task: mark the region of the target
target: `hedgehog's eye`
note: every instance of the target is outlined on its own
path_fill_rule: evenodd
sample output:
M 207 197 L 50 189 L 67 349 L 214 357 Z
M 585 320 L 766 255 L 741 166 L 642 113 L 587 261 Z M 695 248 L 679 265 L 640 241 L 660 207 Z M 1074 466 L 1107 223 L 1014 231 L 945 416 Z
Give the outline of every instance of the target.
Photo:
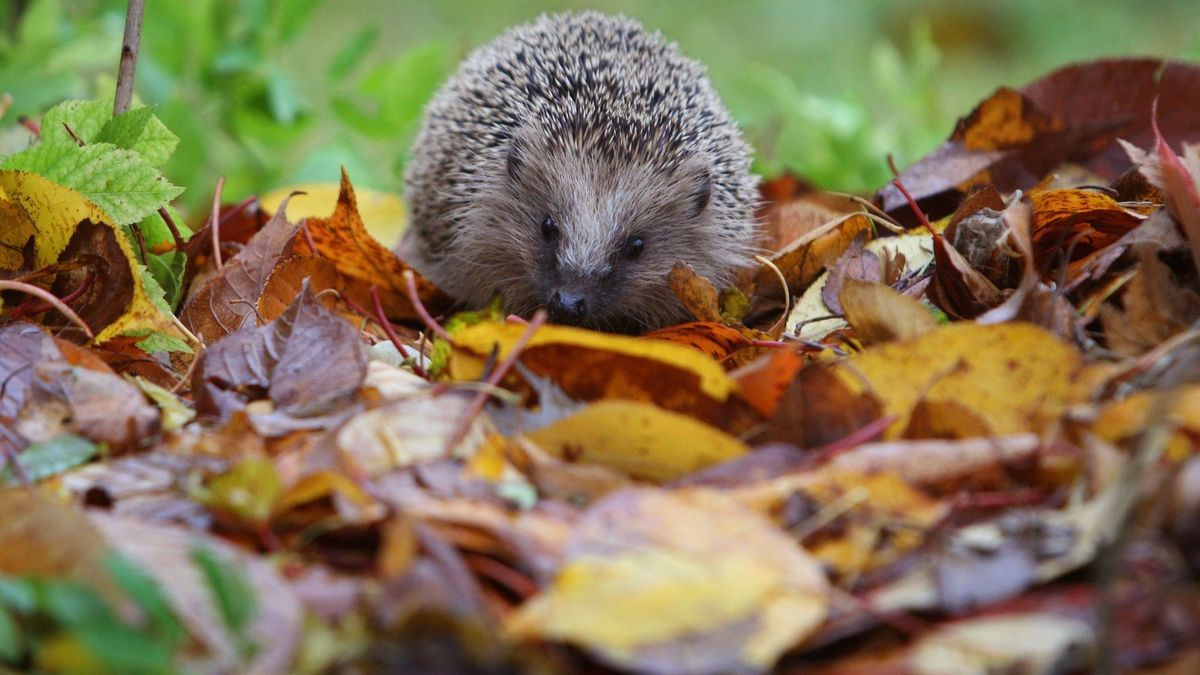
M 633 260 L 639 257 L 643 252 L 645 245 L 643 238 L 638 235 L 634 235 L 627 240 L 624 246 L 624 254 L 627 259 Z
M 559 233 L 559 229 L 553 217 L 549 215 L 545 217 L 540 226 L 543 239 L 548 242 L 556 239 Z

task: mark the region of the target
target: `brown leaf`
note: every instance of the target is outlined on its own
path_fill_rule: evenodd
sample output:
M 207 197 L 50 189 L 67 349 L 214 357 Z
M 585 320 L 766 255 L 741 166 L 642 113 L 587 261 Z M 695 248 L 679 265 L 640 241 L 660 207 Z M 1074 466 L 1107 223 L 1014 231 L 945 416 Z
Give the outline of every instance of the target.
M 297 226 L 287 222 L 285 204 L 233 259 L 225 261 L 223 269 L 205 282 L 187 301 L 180 315 L 181 321 L 208 344 L 247 326 L 254 326 L 256 321 L 255 310 L 268 278 L 287 251 L 298 231 Z
M 1165 138 L 1172 143 L 1200 141 L 1200 125 L 1191 103 L 1200 95 L 1200 68 L 1194 64 L 1145 58 L 1137 59 L 1106 59 L 1069 65 L 1022 88 L 1018 93 L 1003 88 L 984 101 L 959 124 L 949 141 L 901 173 L 900 180 L 933 219 L 948 213 L 958 202 L 952 193 L 987 179 L 1003 192 L 1034 187 L 1046 172 L 1069 158 L 1111 181 L 1130 168 L 1130 160 L 1115 139 L 1122 138 L 1139 147 L 1152 147 L 1154 138 L 1150 123 L 1150 107 L 1155 98 L 1159 98 L 1160 124 Z M 888 212 L 907 211 L 904 197 L 890 184 L 878 191 L 876 198 Z
M 89 284 L 84 292 L 69 304 L 94 332 L 98 333 L 125 313 L 133 297 L 134 285 L 130 264 L 117 240 L 115 230 L 110 226 L 85 220 L 78 225 L 66 247 L 58 258 L 59 264 L 72 267 L 57 274 L 50 291 L 61 299 Z
M 688 263 L 680 261 L 676 263 L 669 275 L 669 282 L 674 293 L 697 321 L 720 322 L 721 318 L 717 290 L 711 281 L 699 276 Z
M 382 245 L 368 232 L 359 215 L 354 191 L 347 174 L 343 169 L 339 197 L 333 214 L 327 218 L 310 218 L 305 223 L 316 251 L 310 251 L 306 240 L 297 241 L 296 252 L 323 256 L 333 261 L 337 269 L 349 282 L 347 291 L 363 308 L 372 306 L 369 291 L 372 286 L 378 287 L 384 309 L 388 316 L 396 318 L 416 318 L 417 314 L 405 294 L 404 273 L 413 269 L 393 252 Z M 449 306 L 451 299 L 429 281 L 414 271 L 418 296 L 431 312 L 435 313 Z
M 1153 248 L 1144 248 L 1138 255 L 1138 273 L 1129 281 L 1120 297 L 1120 307 L 1108 302 L 1100 307 L 1100 316 L 1110 348 L 1120 353 L 1132 356 L 1140 354 L 1183 330 L 1200 316 L 1200 298 L 1194 290 L 1179 283 L 1177 275 L 1160 258 Z
M 192 387 L 198 414 L 225 417 L 254 400 L 270 398 L 279 413 L 298 418 L 317 416 L 340 408 L 355 398 L 366 374 L 367 352 L 357 330 L 316 301 L 305 283 L 300 294 L 277 320 L 257 328 L 245 328 L 222 339 L 209 347 L 201 357 L 193 376 Z
M 930 301 L 954 318 L 974 318 L 999 304 L 1001 300 L 1000 291 L 987 277 L 972 266 L 942 235 L 933 239 L 936 267 L 932 282 L 927 291 Z
M 345 285 L 334 264 L 326 258 L 310 256 L 290 256 L 280 261 L 267 278 L 257 304 L 258 316 L 263 323 L 270 322 L 282 315 L 301 291 L 304 281 L 307 280 L 312 291 L 318 294 L 328 289 L 341 291 Z M 332 311 L 335 307 L 335 299 L 327 293 L 320 301 Z
M 830 268 L 828 277 L 821 291 L 821 298 L 827 308 L 834 314 L 844 314 L 839 298 L 844 283 L 848 278 L 864 282 L 877 282 L 881 280 L 881 264 L 878 256 L 865 248 L 865 234 L 860 234 L 838 260 Z
M 670 326 L 656 330 L 641 336 L 642 339 L 662 340 L 692 347 L 706 354 L 714 360 L 720 362 L 726 362 L 726 358 L 745 349 L 751 345 L 750 338 L 737 329 L 718 322 L 693 322 Z
M 19 488 L 0 491 L 0 511 L 6 515 L 0 521 L 0 573 L 16 577 L 31 575 L 46 577 L 64 577 L 93 586 L 111 599 L 116 596 L 115 589 L 104 571 L 102 563 L 105 552 L 104 540 L 84 516 L 71 506 L 50 499 L 38 492 Z
M 782 442 L 805 448 L 816 448 L 839 440 L 882 416 L 882 407 L 877 399 L 869 393 L 855 393 L 826 366 L 814 364 L 799 371 L 780 401 L 775 413 L 762 433 L 754 439 L 757 443 Z
M 914 339 L 935 329 L 938 323 L 930 312 L 917 301 L 882 284 L 846 278 L 841 291 L 841 306 L 847 321 L 855 331 L 855 335 L 869 345 L 891 341 L 900 341 Z
M 861 233 L 871 231 L 872 222 L 859 212 L 838 218 L 815 229 L 790 244 L 772 257 L 772 261 L 782 272 L 790 289 L 795 293 L 811 284 L 824 270 L 826 266 L 834 263 Z M 774 271 L 765 266 L 759 270 L 755 283 L 757 292 L 760 296 L 770 298 L 783 297 L 783 290 Z

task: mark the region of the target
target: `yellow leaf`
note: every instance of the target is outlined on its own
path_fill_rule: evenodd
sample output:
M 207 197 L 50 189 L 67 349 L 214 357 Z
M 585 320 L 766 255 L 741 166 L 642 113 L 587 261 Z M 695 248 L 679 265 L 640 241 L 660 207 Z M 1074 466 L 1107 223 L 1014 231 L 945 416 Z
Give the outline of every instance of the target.
M 1163 405 L 1162 422 L 1173 431 L 1169 439 L 1165 454 L 1171 461 L 1182 461 L 1192 454 L 1194 445 L 1191 439 L 1200 434 L 1200 385 L 1188 385 L 1169 390 L 1158 390 L 1138 392 L 1121 401 L 1110 403 L 1102 409 L 1093 427 L 1097 436 L 1113 444 L 1120 444 L 1146 431 L 1156 406 Z
M 635 478 L 665 482 L 745 454 L 749 449 L 745 444 L 715 428 L 683 415 L 663 410 L 647 403 L 634 401 L 608 400 L 591 404 L 572 416 L 529 434 L 530 438 L 545 450 L 564 459 L 600 464 L 619 470 Z
M 282 492 L 281 480 L 274 464 L 270 459 L 250 457 L 241 461 L 228 471 L 212 479 L 194 495 L 198 501 L 233 514 L 250 523 L 265 523 L 269 519 Z
M 540 347 L 563 347 L 591 353 L 648 361 L 684 376 L 693 376 L 699 389 L 705 396 L 718 401 L 725 401 L 737 386 L 720 365 L 700 352 L 689 347 L 664 341 L 642 339 L 563 326 L 550 325 L 539 329 L 526 346 L 525 353 L 529 353 Z M 506 358 L 526 327 L 516 323 L 481 323 L 462 328 L 453 337 L 456 348 L 449 363 L 451 378 L 458 380 L 473 380 L 481 377 L 488 357 L 498 345 L 500 359 Z M 575 361 L 584 369 L 599 377 L 624 378 L 617 385 L 622 391 L 651 388 L 655 383 L 645 381 L 640 372 L 597 372 L 596 364 Z
M 813 501 L 819 511 L 811 518 L 813 527 L 829 525 L 836 536 L 820 538 L 809 548 L 816 557 L 840 575 L 846 576 L 876 569 L 891 563 L 924 543 L 926 534 L 950 511 L 947 506 L 911 486 L 895 473 L 885 472 L 867 474 L 841 471 L 833 468 L 821 472 L 800 489 Z M 797 529 L 804 534 L 808 524 L 801 523 Z
M 344 475 L 328 470 L 323 470 L 305 476 L 285 491 L 274 504 L 273 512 L 280 513 L 315 500 L 336 494 L 340 494 L 364 510 L 375 505 L 375 500 L 367 494 L 355 483 Z
M 550 587 L 511 614 L 507 629 L 518 638 L 539 637 L 572 642 L 623 670 L 665 672 L 738 672 L 763 670 L 819 626 L 827 614 L 829 586 L 818 563 L 772 523 L 717 492 L 701 490 L 673 492 L 635 488 L 610 495 L 588 510 L 565 547 L 569 558 Z
M 26 241 L 9 241 L 33 235 L 35 239 L 35 262 L 39 267 L 53 264 L 66 247 L 80 222 L 87 220 L 112 228 L 117 242 L 130 267 L 134 285 L 132 297 L 123 314 L 111 323 L 98 329 L 95 342 L 100 343 L 127 332 L 138 330 L 150 330 L 180 337 L 180 333 L 169 316 L 155 307 L 146 290 L 139 265 L 131 244 L 103 211 L 80 194 L 37 175 L 22 171 L 0 170 L 0 199 L 7 200 L 23 213 L 24 218 L 11 230 L 6 226 L 0 230 L 0 247 L 15 245 L 18 251 Z M 12 211 L 11 207 L 3 207 L 0 214 Z
M 885 434 L 896 439 L 908 425 L 909 417 L 918 401 L 951 401 L 975 414 L 996 436 L 1041 431 L 1058 418 L 1067 405 L 1086 400 L 1088 393 L 1080 354 L 1071 346 L 1039 327 L 1021 323 L 982 325 L 964 322 L 944 326 L 916 340 L 876 346 L 838 365 L 837 372 L 857 391 L 870 388 L 883 404 L 887 413 L 900 417 Z

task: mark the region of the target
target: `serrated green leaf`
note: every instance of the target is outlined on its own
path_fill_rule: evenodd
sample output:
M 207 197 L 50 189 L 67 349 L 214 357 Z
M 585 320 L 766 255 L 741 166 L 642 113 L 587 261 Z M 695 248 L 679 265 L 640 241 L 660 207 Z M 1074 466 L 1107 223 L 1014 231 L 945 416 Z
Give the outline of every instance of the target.
M 182 253 L 173 253 L 161 255 L 149 255 L 146 266 L 163 292 L 163 299 L 167 306 L 173 309 L 179 304 L 182 288 L 181 280 L 186 266 L 186 255 Z
M 178 144 L 178 139 L 153 113 L 153 109 L 149 107 L 138 107 L 108 121 L 96 136 L 95 142 L 107 142 L 138 153 L 153 166 L 159 167 L 168 160 Z
M 89 440 L 70 434 L 63 434 L 44 441 L 34 443 L 28 446 L 16 459 L 27 477 L 33 481 L 39 481 L 89 461 L 98 454 L 99 448 Z M 18 483 L 11 468 L 6 466 L 0 475 L 8 485 L 14 485 Z
M 179 337 L 150 330 L 134 330 L 124 334 L 128 336 L 144 338 L 135 343 L 138 348 L 147 353 L 168 352 L 194 353 L 188 343 Z
M 102 209 L 118 224 L 128 224 L 140 221 L 183 192 L 183 188 L 173 185 L 164 179 L 157 170 L 138 154 L 106 143 L 101 143 L 79 146 L 64 144 L 43 143 L 6 158 L 1 166 L 5 169 L 30 171 L 79 192 Z
M 165 292 L 155 277 L 145 265 L 139 265 L 139 269 L 145 288 L 148 297 L 155 308 L 167 315 L 172 315 L 172 309 L 165 299 Z
M 45 113 L 42 118 L 41 139 L 43 144 L 60 144 L 77 146 L 78 144 L 67 132 L 64 126 L 69 127 L 74 134 L 86 143 L 92 143 L 103 127 L 111 118 L 112 102 L 101 100 L 69 100 L 56 105 Z
M 139 107 L 107 120 L 95 137 L 88 142 L 105 143 L 110 143 L 126 149 L 132 149 L 133 144 L 137 141 L 145 130 L 152 114 L 152 109 L 147 107 Z

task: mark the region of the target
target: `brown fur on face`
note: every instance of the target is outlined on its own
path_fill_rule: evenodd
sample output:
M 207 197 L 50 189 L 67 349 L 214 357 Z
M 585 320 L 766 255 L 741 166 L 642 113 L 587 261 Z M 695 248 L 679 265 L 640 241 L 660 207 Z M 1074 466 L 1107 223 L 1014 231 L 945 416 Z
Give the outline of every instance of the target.
M 654 328 L 688 318 L 667 284 L 669 271 L 681 259 L 718 285 L 728 283 L 738 267 L 746 264 L 754 229 L 752 219 L 757 179 L 749 173 L 750 151 L 699 67 L 658 36 L 625 19 L 587 13 L 546 17 L 514 30 L 473 54 L 431 103 L 408 170 L 408 196 L 414 215 L 403 249 L 411 262 L 467 305 L 478 306 L 501 294 L 507 311 L 525 315 L 554 303 L 555 296 L 583 299 L 587 310 L 560 320 L 619 331 Z M 552 218 L 554 236 L 546 236 L 543 222 Z M 643 245 L 636 256 L 630 239 L 636 236 Z

